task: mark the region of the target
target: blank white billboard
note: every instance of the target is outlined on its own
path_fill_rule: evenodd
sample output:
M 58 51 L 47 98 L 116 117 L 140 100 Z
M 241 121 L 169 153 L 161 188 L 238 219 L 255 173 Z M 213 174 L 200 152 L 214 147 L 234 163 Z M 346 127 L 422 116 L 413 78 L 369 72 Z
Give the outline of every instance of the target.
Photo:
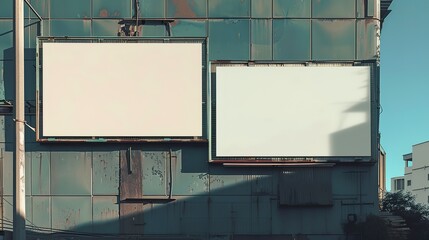
M 371 156 L 370 89 L 370 67 L 364 66 L 349 67 L 343 66 L 284 67 L 264 66 L 245 67 L 241 66 L 217 66 L 216 71 L 216 157 L 282 157 L 305 156 Z
M 42 99 L 43 103 L 43 136 L 70 137 L 151 137 L 164 136 L 181 137 L 202 136 L 202 43 L 43 43 Z

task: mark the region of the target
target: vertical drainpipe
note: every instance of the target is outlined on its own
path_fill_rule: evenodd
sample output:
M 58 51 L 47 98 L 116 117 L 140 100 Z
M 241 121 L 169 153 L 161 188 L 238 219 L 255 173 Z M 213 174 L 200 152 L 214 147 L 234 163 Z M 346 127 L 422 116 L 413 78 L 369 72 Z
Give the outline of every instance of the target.
M 25 221 L 26 217 L 25 210 L 25 124 L 24 101 L 24 0 L 14 0 L 14 39 L 15 61 L 15 78 L 16 82 L 15 107 L 16 140 L 15 160 L 14 169 L 15 178 L 14 195 L 14 209 L 13 232 L 13 240 L 26 240 L 25 229 Z

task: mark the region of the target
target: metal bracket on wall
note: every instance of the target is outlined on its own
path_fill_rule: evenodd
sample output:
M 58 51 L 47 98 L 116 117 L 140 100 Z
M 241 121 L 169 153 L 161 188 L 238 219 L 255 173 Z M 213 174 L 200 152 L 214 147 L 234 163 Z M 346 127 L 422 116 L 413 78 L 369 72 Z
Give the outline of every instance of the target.
M 118 22 L 120 26 L 118 33 L 118 36 L 139 36 L 139 34 L 138 27 L 144 25 L 164 25 L 166 29 L 167 32 L 167 36 L 171 36 L 171 23 L 175 21 L 174 19 L 137 19 L 139 20 L 133 19 L 123 19 Z

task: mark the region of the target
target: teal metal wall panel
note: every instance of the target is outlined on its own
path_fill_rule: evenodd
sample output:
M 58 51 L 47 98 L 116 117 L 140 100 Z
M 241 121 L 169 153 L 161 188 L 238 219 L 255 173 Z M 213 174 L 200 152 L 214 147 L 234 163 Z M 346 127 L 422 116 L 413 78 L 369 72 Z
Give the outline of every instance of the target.
M 130 18 L 132 15 L 132 5 L 130 0 L 93 0 L 92 3 L 93 4 L 92 9 L 92 14 L 93 18 Z
M 357 20 L 357 59 L 377 59 L 378 55 L 377 42 L 378 25 L 378 20 L 364 19 L 366 20 Z
M 366 4 L 367 0 L 356 0 L 356 18 L 365 18 L 366 14 Z
M 222 171 L 218 173 L 210 173 L 210 196 L 216 196 L 235 195 L 250 196 L 251 192 L 251 183 L 248 175 L 242 175 L 237 172 Z
M 12 61 L 7 62 L 2 60 L 0 60 L 0 100 L 2 100 L 6 99 L 5 83 L 6 84 L 8 84 L 4 81 L 6 81 L 5 76 L 5 71 L 10 71 L 10 69 L 5 69 L 5 65 L 7 66 L 11 64 L 13 64 Z M 5 135 L 4 131 L 0 133 L 0 136 L 4 136 L 2 137 L 4 138 L 0 137 L 0 142 L 5 142 L 4 135 Z
M 51 197 L 47 196 L 34 196 L 33 195 L 31 204 L 33 212 L 33 217 L 31 226 L 33 226 L 35 231 L 40 230 L 40 231 L 49 229 L 52 227 L 51 222 Z
M 165 16 L 165 0 L 143 0 L 145 1 L 140 1 L 140 13 L 142 18 L 164 18 Z
M 209 20 L 209 60 L 248 60 L 250 56 L 250 30 L 249 32 L 250 24 L 250 20 L 241 20 L 228 19 L 224 20 Z
M 249 176 L 251 183 L 251 195 L 254 196 L 268 196 L 277 195 L 277 189 L 273 187 L 273 179 L 272 175 L 276 174 L 275 173 L 271 171 L 263 174 L 259 173 L 252 175 Z
M 74 1 L 66 0 L 52 0 L 51 3 L 51 8 L 50 17 L 53 18 L 90 18 L 91 16 L 91 1 L 85 0 L 72 0 Z
M 1 5 L 0 12 L 0 18 L 13 18 L 13 0 L 0 0 L 0 7 Z
M 313 59 L 318 60 L 351 60 L 355 59 L 355 20 L 312 20 L 312 55 Z
M 311 0 L 273 0 L 273 17 L 276 18 L 310 18 L 311 16 Z
M 49 17 L 50 9 L 50 0 L 31 0 L 29 1 L 34 8 L 37 12 L 42 18 L 47 18 Z M 25 6 L 25 16 L 28 16 L 28 13 L 30 18 L 38 18 L 28 6 Z M 57 0 L 52 0 L 55 1 Z
M 92 175 L 93 179 L 92 183 L 93 185 L 93 195 L 118 195 L 119 187 L 119 154 L 118 150 L 113 152 L 93 152 L 93 158 L 92 167 L 93 171 Z
M 7 226 L 11 228 L 12 228 L 13 220 L 13 197 L 11 196 L 3 196 L 3 219 L 5 227 Z
M 54 195 L 91 195 L 91 153 L 87 152 L 51 152 L 51 193 Z
M 12 60 L 14 57 L 12 53 L 13 43 L 13 22 L 10 18 L 10 20 L 4 20 L 0 19 L 0 59 L 8 59 Z M 6 49 L 9 49 L 10 52 L 7 55 L 5 52 Z
M 252 196 L 251 199 L 251 213 L 252 211 L 251 220 L 251 234 L 271 234 L 271 221 L 272 223 L 271 214 L 271 209 L 272 207 L 271 202 L 272 196 Z M 273 206 L 277 209 L 277 204 Z
M 180 19 L 182 20 L 177 20 L 173 23 L 171 25 L 171 33 L 173 37 L 206 37 L 207 35 L 207 21 L 205 20 L 194 20 Z
M 355 18 L 355 12 L 356 12 L 355 8 L 356 0 L 340 0 L 342 1 L 334 0 L 316 0 L 312 2 L 312 10 L 313 18 Z
M 90 36 L 91 34 L 91 20 L 50 20 L 50 32 L 52 36 Z
M 174 212 L 172 211 L 174 202 L 168 203 L 151 203 L 143 205 L 143 213 L 138 216 L 132 217 L 135 219 L 134 223 L 140 227 L 142 226 L 144 228 L 142 232 L 146 234 L 173 234 L 178 232 L 179 223 L 174 217 Z
M 6 123 L 5 116 L 0 116 L 0 152 L 1 150 L 0 154 L 2 154 L 3 154 L 4 150 L 4 144 L 2 144 L 6 142 Z M 1 71 L 1 64 L 2 64 L 0 60 L 0 73 Z M 0 82 L 0 89 L 1 89 L 1 81 Z M 1 76 L 0 75 L 0 80 L 1 80 Z M 1 90 L 0 90 L 0 94 L 1 94 Z M 1 97 L 0 100 L 2 100 Z M 0 155 L 1 158 L 2 155 Z M 1 162 L 0 164 L 2 164 Z
M 250 15 L 250 0 L 209 0 L 209 17 L 212 18 L 238 18 L 249 17 Z
M 31 171 L 31 177 L 32 195 L 49 195 L 50 193 L 50 152 L 32 152 L 31 159 L 32 164 Z
M 183 198 L 179 198 L 174 204 L 174 218 L 178 220 L 179 232 L 182 234 L 193 234 L 204 235 L 208 233 L 210 228 L 209 223 L 209 205 L 210 205 L 208 196 L 199 196 L 190 198 L 188 197 Z M 188 211 L 187 209 L 192 209 L 192 211 Z
M 272 19 L 252 19 L 251 22 L 251 28 L 252 26 L 251 32 L 252 36 L 251 43 L 251 60 L 272 60 Z
M 81 232 L 91 232 L 92 216 L 91 197 L 65 196 L 53 196 L 52 199 L 52 229 L 71 230 Z
M 167 17 L 170 18 L 206 18 L 207 16 L 207 0 L 166 0 Z
M 36 46 L 36 37 L 41 35 L 41 30 L 40 25 L 43 24 L 44 30 L 48 30 L 49 24 L 48 26 L 49 21 L 43 21 L 42 23 L 37 19 L 27 19 L 25 22 L 25 27 L 24 31 L 25 37 L 25 43 L 24 41 L 25 48 L 30 48 L 28 49 L 35 48 Z M 32 55 L 31 60 L 33 60 L 36 58 Z M 29 57 L 26 57 L 27 60 L 30 60 Z
M 310 44 L 311 36 L 311 24 L 310 20 L 304 19 L 273 19 L 273 54 L 274 52 L 273 60 L 309 60 L 311 52 L 311 42 Z
M 26 196 L 28 196 L 32 194 L 31 174 L 32 170 L 31 155 L 32 155 L 31 152 L 26 152 L 25 155 L 25 190 Z
M 168 152 L 162 151 L 158 152 L 143 152 L 142 175 L 142 191 L 145 196 L 149 195 L 166 196 L 167 192 L 168 174 L 167 167 L 170 165 L 167 163 L 168 157 Z
M 117 36 L 119 29 L 118 20 L 111 20 L 105 19 L 101 20 L 95 19 L 92 22 L 92 32 L 93 36 L 101 36 L 99 37 L 106 36 Z
M 117 196 L 94 196 L 93 199 L 93 213 L 92 211 L 93 219 L 93 232 L 98 233 L 106 233 L 115 234 L 119 233 L 119 205 L 117 201 L 118 200 Z
M 272 10 L 273 12 L 273 0 L 251 0 L 251 17 L 254 18 L 271 18 L 273 15 Z
M 149 37 L 162 37 L 167 36 L 167 30 L 165 25 L 163 24 L 145 24 L 147 25 L 143 25 L 139 28 L 140 36 Z
M 24 99 L 28 101 L 35 101 L 36 99 L 36 73 L 35 68 L 36 64 L 35 60 L 25 60 L 24 65 L 24 69 L 25 73 L 24 77 L 25 85 L 24 84 L 25 89 L 24 96 L 25 94 Z M 30 51 L 34 51 L 29 49 L 28 49 Z
M 251 196 L 211 196 L 209 208 L 210 212 L 210 220 L 209 224 L 211 233 L 222 234 L 245 234 L 250 232 L 251 222 L 252 217 L 251 214 Z
M 2 161 L 3 167 L 2 165 L 3 177 L 2 175 L 3 181 L 2 180 L 3 185 L 3 194 L 6 195 L 13 195 L 13 164 L 14 160 L 13 153 L 10 149 L 15 146 L 12 144 L 0 144 L 1 148 L 0 156 Z

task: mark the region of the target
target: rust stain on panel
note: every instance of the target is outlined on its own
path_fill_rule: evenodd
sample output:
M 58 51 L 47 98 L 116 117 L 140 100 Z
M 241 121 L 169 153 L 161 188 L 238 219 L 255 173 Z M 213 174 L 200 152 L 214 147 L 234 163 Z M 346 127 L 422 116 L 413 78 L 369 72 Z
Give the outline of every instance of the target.
M 188 3 L 187 1 L 177 0 L 173 0 L 173 3 L 176 7 L 175 17 L 180 17 L 195 18 L 196 16 L 195 12 L 192 10 L 191 6 L 186 3 Z

